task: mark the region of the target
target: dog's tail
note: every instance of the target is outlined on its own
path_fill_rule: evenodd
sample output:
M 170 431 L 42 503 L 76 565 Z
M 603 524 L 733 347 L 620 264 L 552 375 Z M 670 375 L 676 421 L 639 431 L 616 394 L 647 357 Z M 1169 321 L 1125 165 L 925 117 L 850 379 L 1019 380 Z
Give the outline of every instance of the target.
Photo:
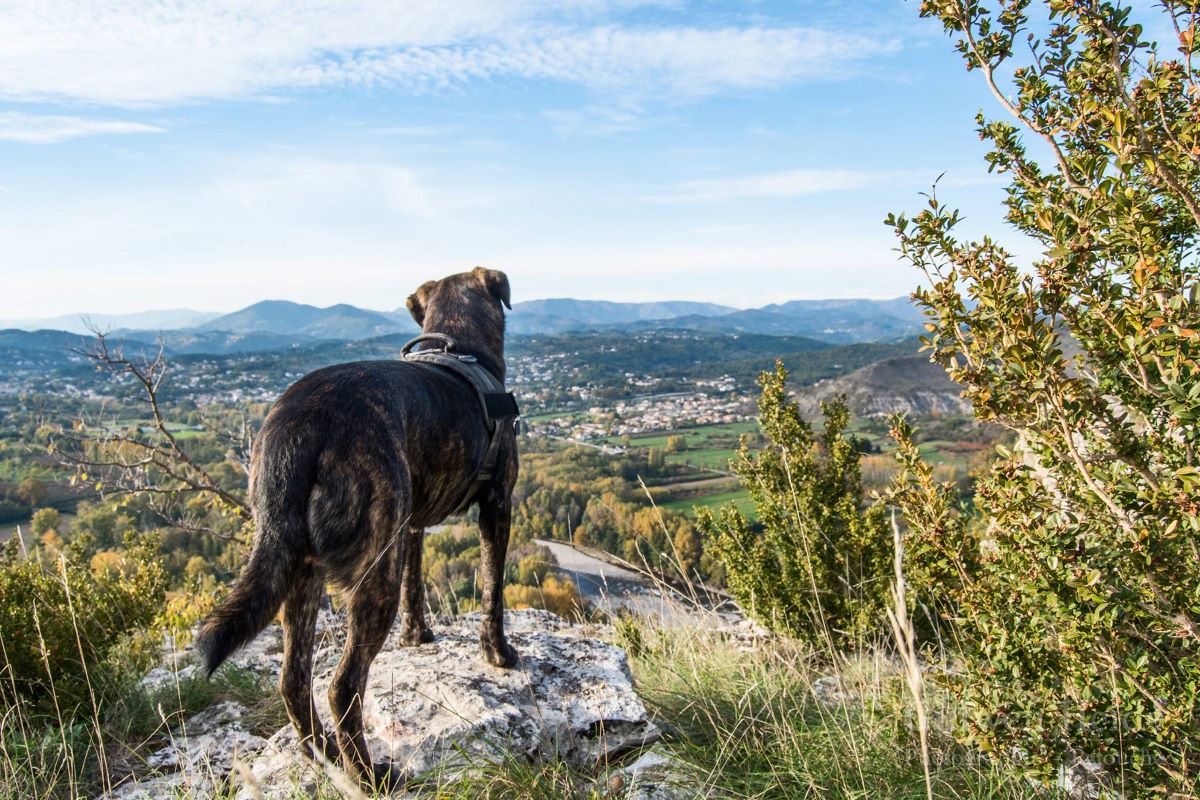
M 306 514 L 312 480 L 296 469 L 296 458 L 271 459 L 270 447 L 263 447 L 263 460 L 257 466 L 251 492 L 254 499 L 257 534 L 253 550 L 230 595 L 204 619 L 194 646 L 209 677 L 234 652 L 249 642 L 271 622 L 286 598 L 293 578 L 305 558 L 309 540 Z

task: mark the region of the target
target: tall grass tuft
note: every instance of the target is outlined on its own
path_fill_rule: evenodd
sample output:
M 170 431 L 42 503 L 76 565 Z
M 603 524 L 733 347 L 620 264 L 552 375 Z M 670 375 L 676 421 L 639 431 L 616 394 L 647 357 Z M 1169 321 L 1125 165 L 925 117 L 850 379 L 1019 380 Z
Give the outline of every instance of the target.
M 1030 788 L 1021 779 L 1003 775 L 941 731 L 930 730 L 926 742 L 912 713 L 905 672 L 879 648 L 872 653 L 832 658 L 800 643 L 773 636 L 732 635 L 701 624 L 666 628 L 642 624 L 636 636 L 641 647 L 631 659 L 641 694 L 672 731 L 665 746 L 679 760 L 696 797 L 781 798 L 971 798 L 1028 798 Z M 924 698 L 924 704 L 938 703 L 936 717 L 952 718 L 953 710 L 941 696 Z

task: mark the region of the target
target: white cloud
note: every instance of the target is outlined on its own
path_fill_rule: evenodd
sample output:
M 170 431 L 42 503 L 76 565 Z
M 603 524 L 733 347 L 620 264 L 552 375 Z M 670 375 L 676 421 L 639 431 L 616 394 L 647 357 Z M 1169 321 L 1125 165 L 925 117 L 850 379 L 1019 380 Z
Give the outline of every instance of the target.
M 0 140 L 34 144 L 46 144 L 98 134 L 127 134 L 164 132 L 164 128 L 142 123 L 112 120 L 97 120 L 74 116 L 29 114 L 20 112 L 0 112 Z
M 645 194 L 642 199 L 649 202 L 668 203 L 693 203 L 722 202 L 753 197 L 788 197 L 854 190 L 891 181 L 901 174 L 896 172 L 843 169 L 805 169 L 801 168 L 746 176 L 688 181 L 664 191 Z
M 797 80 L 838 78 L 878 55 L 898 50 L 898 40 L 807 27 L 615 27 L 604 22 L 614 8 L 648 4 L 650 0 L 581 0 L 549 6 L 536 0 L 408 0 L 401 6 L 390 0 L 213 0 L 190 3 L 163 3 L 153 0 L 94 3 L 83 0 L 18 0 L 0 7 L 0 97 L 16 100 L 68 100 L 131 106 L 216 98 L 235 98 L 316 86 L 394 86 L 417 91 L 480 80 L 514 77 L 562 81 L 606 91 L 636 92 L 687 99 L 726 89 L 754 89 Z

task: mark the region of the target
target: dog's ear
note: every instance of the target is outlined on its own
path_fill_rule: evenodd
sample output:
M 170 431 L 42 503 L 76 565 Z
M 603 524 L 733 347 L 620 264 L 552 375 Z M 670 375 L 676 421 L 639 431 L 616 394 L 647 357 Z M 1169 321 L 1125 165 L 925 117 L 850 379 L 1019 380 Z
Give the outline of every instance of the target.
M 428 281 L 423 284 L 411 295 L 407 299 L 406 306 L 413 318 L 419 326 L 423 326 L 426 302 L 428 294 L 436 282 L 434 281 Z
M 509 281 L 505 273 L 501 271 L 488 269 L 481 267 L 476 267 L 473 272 L 487 290 L 491 294 L 507 308 L 511 311 L 511 298 Z

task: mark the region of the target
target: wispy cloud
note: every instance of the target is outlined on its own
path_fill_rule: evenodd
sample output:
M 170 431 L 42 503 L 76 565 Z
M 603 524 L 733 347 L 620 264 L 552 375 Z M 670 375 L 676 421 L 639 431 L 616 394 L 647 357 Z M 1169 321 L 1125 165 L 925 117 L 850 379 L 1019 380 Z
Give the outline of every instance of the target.
M 688 99 L 730 89 L 756 89 L 793 81 L 838 78 L 900 47 L 897 39 L 885 40 L 843 29 L 752 24 L 716 28 L 614 25 L 613 12 L 653 0 L 579 0 L 549 6 L 534 0 L 407 0 L 401 14 L 392 0 L 350 0 L 334 4 L 312 0 L 218 0 L 214 2 L 165 4 L 152 0 L 100 4 L 19 0 L 0 9 L 0 97 L 21 100 L 72 100 L 114 105 L 168 104 L 199 99 L 243 97 L 317 86 L 390 86 L 416 91 L 510 77 L 565 82 L 595 89 Z
M 0 112 L 0 140 L 12 141 L 30 144 L 46 144 L 100 134 L 131 134 L 164 132 L 164 128 L 143 123 L 113 120 L 98 120 L 75 116 L 29 114 L 21 112 Z
M 781 171 L 736 177 L 687 181 L 663 191 L 648 193 L 642 196 L 643 201 L 659 203 L 697 203 L 720 202 L 755 197 L 789 197 L 855 190 L 892 181 L 902 174 L 894 171 L 879 171 L 840 169 L 793 169 Z
M 577 32 L 553 30 L 477 43 L 401 49 L 385 52 L 372 51 L 318 61 L 296 71 L 292 79 L 297 83 L 395 84 L 418 90 L 472 81 L 514 77 L 560 81 L 598 89 L 683 99 L 700 97 L 727 89 L 758 89 L 803 79 L 833 79 L 844 77 L 874 57 L 897 50 L 898 43 L 811 28 L 695 28 L 631 29 L 601 27 Z

